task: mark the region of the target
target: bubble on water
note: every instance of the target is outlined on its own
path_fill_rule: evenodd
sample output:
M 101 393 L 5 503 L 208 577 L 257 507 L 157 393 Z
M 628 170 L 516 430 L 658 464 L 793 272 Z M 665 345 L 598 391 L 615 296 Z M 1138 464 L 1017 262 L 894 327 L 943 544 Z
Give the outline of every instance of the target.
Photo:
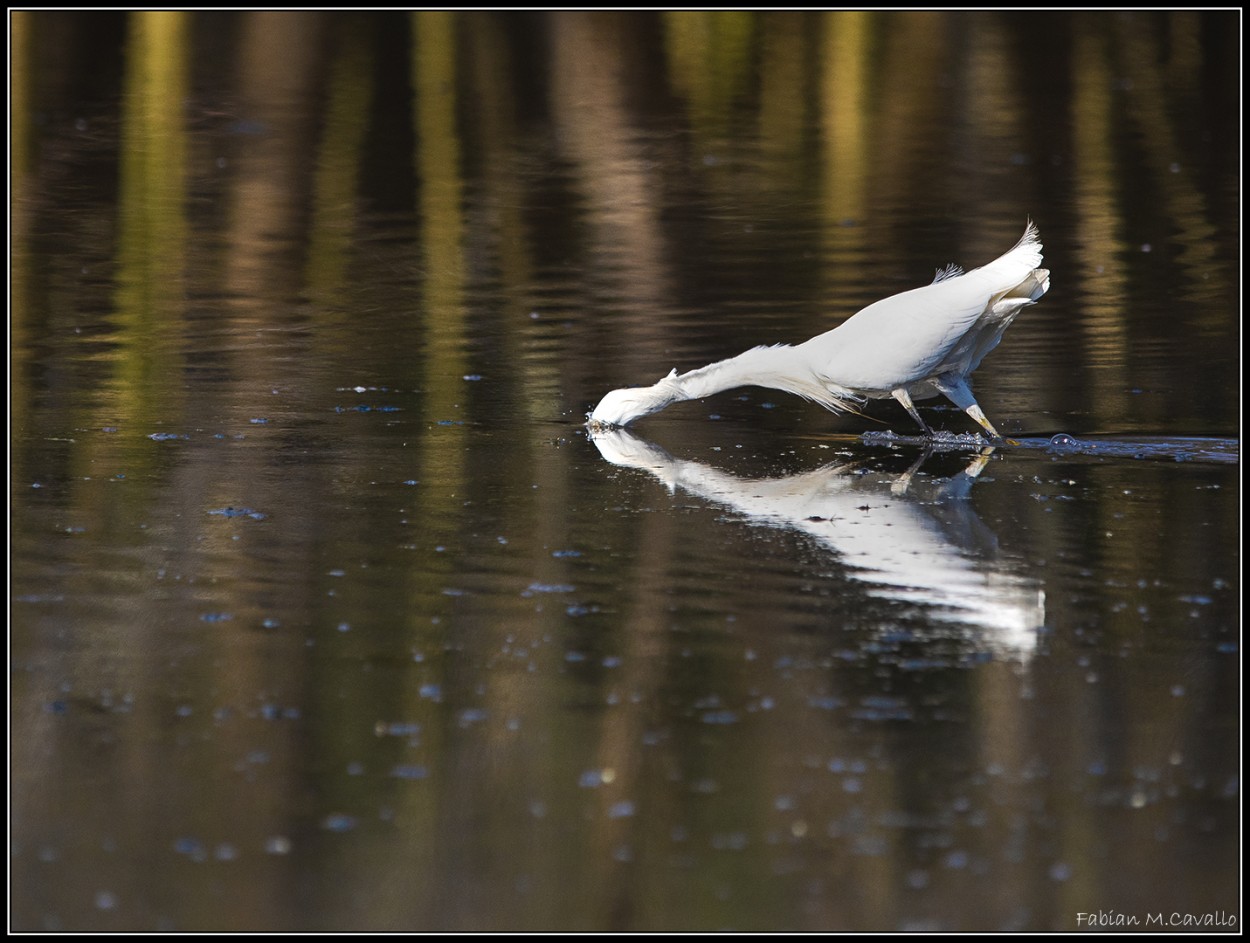
M 185 855 L 195 861 L 203 861 L 206 856 L 205 848 L 202 842 L 195 838 L 190 836 L 178 838 L 174 844 L 174 848 L 175 852 L 181 855 Z
M 585 771 L 579 776 L 578 785 L 583 788 L 596 788 L 605 784 L 609 784 L 615 780 L 616 776 L 615 770 L 609 767 L 601 769 L 590 769 Z
M 967 852 L 960 850 L 953 850 L 946 855 L 943 863 L 946 868 L 956 870 L 961 870 L 967 867 L 969 860 L 969 856 Z
M 522 591 L 521 596 L 527 598 L 533 594 L 546 593 L 558 594 L 574 592 L 576 587 L 568 584 L 552 583 L 544 583 L 536 581 L 530 584 L 526 590 Z
M 220 861 L 234 861 L 238 856 L 238 851 L 236 847 L 229 843 L 220 843 L 214 851 L 214 857 Z
M 322 827 L 328 831 L 337 832 L 346 832 L 354 829 L 357 823 L 357 819 L 353 816 L 339 813 L 335 813 L 327 816 L 322 821 Z
M 374 733 L 380 737 L 385 736 L 408 737 L 419 735 L 421 729 L 420 722 L 410 721 L 384 721 L 380 720 L 375 723 Z
M 414 780 L 419 780 L 427 778 L 428 774 L 428 769 L 424 766 L 417 764 L 402 764 L 394 767 L 391 771 L 391 776 L 395 778 Z

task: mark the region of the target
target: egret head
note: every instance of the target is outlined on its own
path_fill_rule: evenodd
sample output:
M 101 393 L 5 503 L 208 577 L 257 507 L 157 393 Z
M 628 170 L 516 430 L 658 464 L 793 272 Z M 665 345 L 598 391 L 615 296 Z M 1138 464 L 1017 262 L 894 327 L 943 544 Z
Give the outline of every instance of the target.
M 588 425 L 595 427 L 622 427 L 641 417 L 657 411 L 685 397 L 674 371 L 652 386 L 625 388 L 614 390 L 606 394 L 588 417 Z

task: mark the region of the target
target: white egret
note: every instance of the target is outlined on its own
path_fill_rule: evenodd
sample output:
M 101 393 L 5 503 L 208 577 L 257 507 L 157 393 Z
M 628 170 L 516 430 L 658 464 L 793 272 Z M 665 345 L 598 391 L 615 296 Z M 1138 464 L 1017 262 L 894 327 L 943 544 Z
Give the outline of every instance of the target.
M 1037 228 L 1030 221 L 1020 242 L 995 261 L 966 273 L 956 264 L 939 270 L 931 284 L 891 296 L 867 306 L 837 327 L 798 345 L 759 346 L 729 359 L 679 375 L 675 369 L 652 386 L 618 389 L 607 393 L 587 418 L 591 428 L 621 427 L 679 401 L 702 398 L 739 386 L 762 386 L 797 394 L 834 412 L 853 411 L 869 399 L 895 398 L 930 437 L 934 435 L 912 402 L 943 394 L 976 421 L 995 441 L 1002 438 L 973 398 L 968 379 L 1022 308 L 1036 302 L 1049 288 L 1049 271 L 1040 267 L 1042 248 Z

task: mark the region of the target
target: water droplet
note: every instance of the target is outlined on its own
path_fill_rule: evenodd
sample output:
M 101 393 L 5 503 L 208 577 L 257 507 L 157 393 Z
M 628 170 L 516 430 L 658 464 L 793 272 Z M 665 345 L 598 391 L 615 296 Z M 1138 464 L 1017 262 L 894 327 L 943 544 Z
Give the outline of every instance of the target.
M 334 813 L 326 817 L 322 822 L 322 827 L 329 831 L 338 832 L 346 832 L 354 829 L 357 823 L 357 819 L 353 816 L 339 813 Z

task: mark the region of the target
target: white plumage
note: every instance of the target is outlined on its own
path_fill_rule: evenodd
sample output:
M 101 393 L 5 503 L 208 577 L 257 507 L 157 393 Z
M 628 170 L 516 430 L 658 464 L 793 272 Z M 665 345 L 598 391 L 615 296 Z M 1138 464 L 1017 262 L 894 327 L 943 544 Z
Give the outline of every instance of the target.
M 943 394 L 983 427 L 995 440 L 1001 437 L 973 398 L 968 379 L 1022 308 L 1034 303 L 1049 289 L 1049 271 L 1040 267 L 1043 252 L 1037 228 L 1030 222 L 1018 244 L 991 263 L 966 273 L 954 264 L 939 271 L 931 284 L 885 298 L 866 307 L 839 326 L 798 345 L 760 346 L 735 357 L 679 375 L 675 370 L 651 386 L 619 389 L 607 393 L 587 418 L 592 427 L 622 426 L 679 401 L 706 397 L 731 388 L 751 385 L 779 389 L 807 398 L 835 412 L 852 411 L 867 399 L 896 398 L 928 435 L 933 435 L 912 402 Z

